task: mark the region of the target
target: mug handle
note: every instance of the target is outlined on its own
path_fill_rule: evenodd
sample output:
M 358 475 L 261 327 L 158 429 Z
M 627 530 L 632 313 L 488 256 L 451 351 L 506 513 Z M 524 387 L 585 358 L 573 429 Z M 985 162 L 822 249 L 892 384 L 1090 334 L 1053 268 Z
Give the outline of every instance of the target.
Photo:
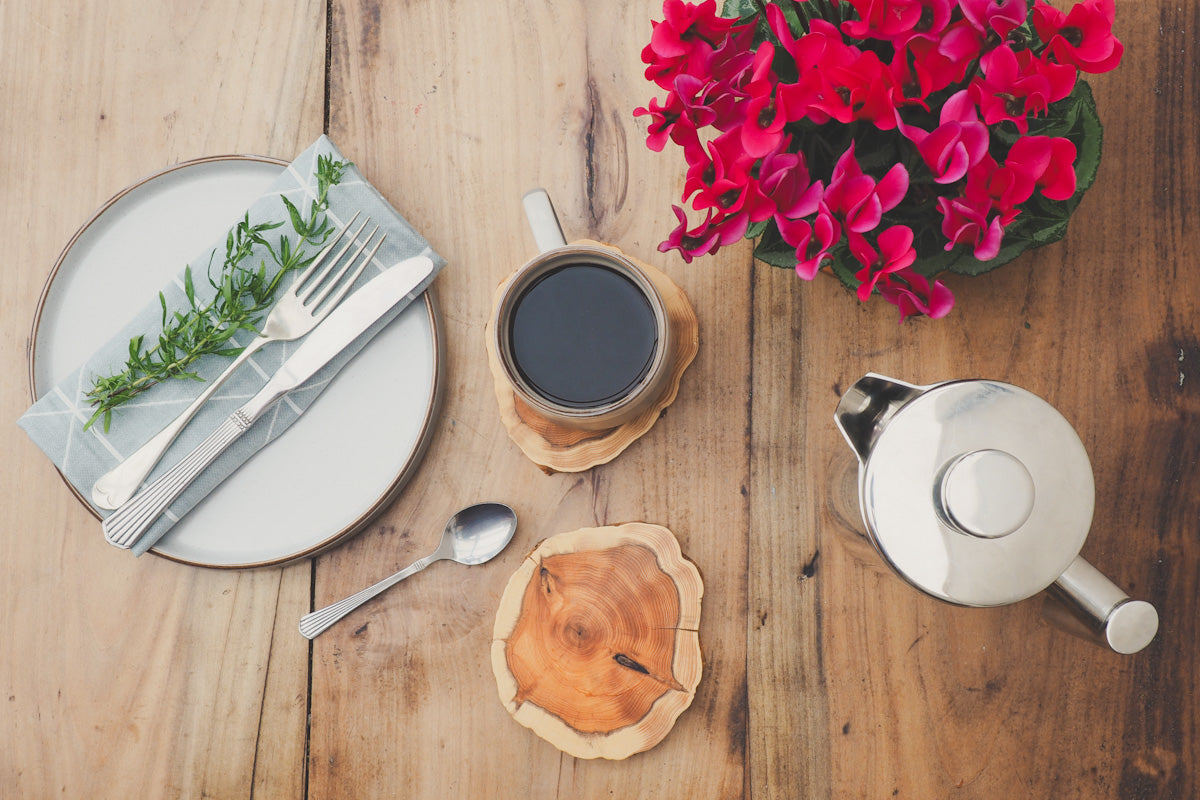
M 540 253 L 566 246 L 566 241 L 548 194 L 544 189 L 539 188 L 527 192 L 522 200 L 526 215 Z

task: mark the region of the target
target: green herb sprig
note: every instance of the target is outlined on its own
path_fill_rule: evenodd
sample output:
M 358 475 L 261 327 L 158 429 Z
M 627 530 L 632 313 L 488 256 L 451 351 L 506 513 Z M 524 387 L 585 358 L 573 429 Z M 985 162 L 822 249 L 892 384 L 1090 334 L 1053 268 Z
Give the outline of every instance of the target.
M 104 431 L 110 430 L 112 410 L 158 383 L 170 379 L 204 380 L 192 368 L 197 360 L 206 355 L 234 357 L 244 349 L 231 340 L 240 331 L 251 331 L 257 334 L 265 312 L 273 306 L 276 292 L 284 276 L 311 263 L 318 249 L 335 229 L 326 216 L 329 189 L 340 182 L 348 163 L 326 155 L 318 156 L 316 196 L 305 213 L 284 196 L 280 196 L 297 242 L 293 247 L 291 235 L 281 234 L 274 245 L 266 234 L 284 226 L 285 222 L 264 222 L 251 224 L 248 213 L 227 233 L 224 256 L 218 271 L 214 272 L 217 250 L 211 254 L 206 277 L 215 294 L 205 302 L 197 296 L 191 267 L 185 269 L 183 277 L 187 308 L 170 312 L 163 292 L 159 294 L 161 309 L 161 333 L 149 348 L 144 334 L 130 339 L 126 363 L 118 374 L 96 378 L 87 395 L 95 411 L 84 427 L 85 431 L 102 418 Z M 268 278 L 266 256 L 279 268 Z

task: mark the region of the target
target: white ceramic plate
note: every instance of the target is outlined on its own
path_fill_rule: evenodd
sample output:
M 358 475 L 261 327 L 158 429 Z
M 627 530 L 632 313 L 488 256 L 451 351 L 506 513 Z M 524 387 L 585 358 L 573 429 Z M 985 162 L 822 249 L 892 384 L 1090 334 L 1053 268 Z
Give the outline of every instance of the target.
M 184 563 L 216 567 L 254 567 L 279 564 L 314 554 L 356 533 L 395 498 L 417 466 L 430 437 L 439 397 L 442 365 L 440 325 L 435 303 L 428 291 L 365 347 L 347 366 L 292 427 L 249 460 L 157 542 L 152 552 Z M 62 252 L 43 290 L 32 329 L 28 379 L 35 399 L 67 375 L 196 254 L 219 237 L 272 182 L 287 163 L 255 156 L 222 156 L 181 163 L 142 180 L 113 197 L 75 235 Z M 375 421 L 388 418 L 392 424 L 381 429 Z

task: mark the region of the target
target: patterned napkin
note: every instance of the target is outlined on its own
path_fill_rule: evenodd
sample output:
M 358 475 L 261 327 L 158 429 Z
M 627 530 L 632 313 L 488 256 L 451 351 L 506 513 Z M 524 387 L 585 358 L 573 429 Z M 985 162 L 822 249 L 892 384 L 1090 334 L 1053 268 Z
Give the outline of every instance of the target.
M 163 309 L 155 294 L 139 314 L 68 377 L 43 395 L 17 422 L 85 499 L 90 497 L 92 484 L 169 422 L 207 385 L 189 380 L 167 380 L 115 409 L 107 433 L 101 420 L 85 431 L 83 427 L 94 412 L 86 396 L 96 377 L 123 370 L 131 337 L 145 333 L 147 342 L 157 340 Z M 145 552 L 185 514 L 255 452 L 288 429 L 349 360 L 402 310 L 399 305 L 308 381 L 278 402 L 187 489 L 133 548 L 137 556 Z M 424 291 L 445 263 L 352 164 L 328 193 L 328 218 L 340 228 L 359 210 L 381 228 L 388 236 L 357 284 L 362 284 L 389 266 L 412 256 L 427 255 L 435 262 L 434 272 L 410 296 L 415 297 Z M 294 342 L 269 344 L 244 363 L 194 417 L 146 480 L 151 481 L 188 453 L 224 419 L 255 393 L 304 339 Z M 345 160 L 333 143 L 324 135 L 285 168 L 270 188 L 247 209 L 251 223 L 276 221 L 285 223 L 267 236 L 273 241 L 292 229 L 281 194 L 306 213 L 315 194 L 318 156 Z M 207 279 L 211 257 L 219 267 L 225 252 L 225 234 L 190 262 L 196 293 L 202 300 L 215 294 Z M 163 289 L 169 311 L 188 308 L 182 272 Z M 228 357 L 206 356 L 196 363 L 196 370 L 206 381 L 218 375 L 230 362 Z M 253 336 L 240 332 L 234 340 L 244 346 Z M 271 258 L 254 258 L 254 263 L 265 261 L 269 273 L 274 264 Z M 104 516 L 112 512 L 95 509 Z

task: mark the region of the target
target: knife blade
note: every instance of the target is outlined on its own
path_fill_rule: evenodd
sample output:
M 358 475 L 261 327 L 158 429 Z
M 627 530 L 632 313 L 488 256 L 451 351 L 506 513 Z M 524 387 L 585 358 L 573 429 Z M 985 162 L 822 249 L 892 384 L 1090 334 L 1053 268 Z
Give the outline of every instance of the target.
M 387 269 L 350 295 L 317 326 L 253 397 L 231 414 L 189 454 L 105 519 L 102 526 L 106 540 L 123 550 L 131 547 L 142 537 L 166 508 L 230 445 L 246 432 L 269 407 L 288 392 L 300 386 L 393 308 L 406 306 L 412 300 L 414 291 L 433 271 L 434 265 L 430 257 L 418 256 L 399 263 Z

